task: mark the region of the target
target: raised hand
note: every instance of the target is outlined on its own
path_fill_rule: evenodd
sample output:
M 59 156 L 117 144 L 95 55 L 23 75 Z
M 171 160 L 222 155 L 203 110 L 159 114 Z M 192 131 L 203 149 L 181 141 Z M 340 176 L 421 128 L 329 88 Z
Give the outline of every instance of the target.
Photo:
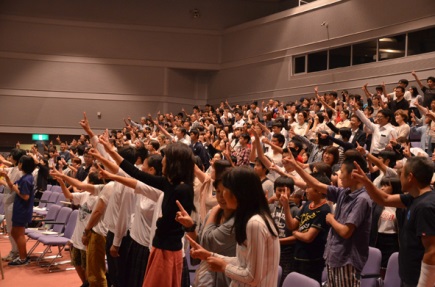
M 79 123 L 82 127 L 85 131 L 90 130 L 90 125 L 87 117 L 86 112 L 83 112 L 83 118 Z
M 190 250 L 191 256 L 192 258 L 196 258 L 202 260 L 206 260 L 213 254 L 209 251 L 208 251 L 205 249 L 189 236 L 188 235 L 184 236 L 187 238 L 190 243 Z
M 180 211 L 177 212 L 175 220 L 185 227 L 188 228 L 192 227 L 195 224 L 194 221 L 187 212 L 182 205 L 177 199 L 176 202 L 176 203 Z
M 359 182 L 363 184 L 371 183 L 370 179 L 367 176 L 360 166 L 354 161 L 355 170 L 354 168 L 352 171 L 352 178 Z
M 357 143 L 356 151 L 357 150 L 360 154 L 365 155 L 366 151 L 364 148 L 365 147 L 360 146 L 359 142 L 355 142 Z

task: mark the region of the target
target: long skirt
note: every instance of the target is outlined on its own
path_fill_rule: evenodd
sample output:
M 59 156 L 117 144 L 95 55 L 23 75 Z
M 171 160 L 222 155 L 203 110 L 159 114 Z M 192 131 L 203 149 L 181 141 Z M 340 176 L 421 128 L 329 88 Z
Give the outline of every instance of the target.
M 182 250 L 176 251 L 172 251 L 164 250 L 156 248 L 152 248 L 147 266 L 147 267 L 143 284 L 143 287 L 152 287 L 156 286 L 163 287 L 180 287 L 181 283 L 183 264 Z

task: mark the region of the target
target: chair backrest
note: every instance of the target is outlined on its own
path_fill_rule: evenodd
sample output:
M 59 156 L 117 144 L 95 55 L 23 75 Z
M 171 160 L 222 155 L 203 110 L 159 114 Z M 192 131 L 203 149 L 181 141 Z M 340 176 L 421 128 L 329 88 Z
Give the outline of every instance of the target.
M 369 247 L 369 252 L 368 259 L 362 270 L 361 275 L 361 287 L 376 287 L 379 277 L 380 272 L 382 255 L 380 250 L 376 248 L 372 247 Z M 369 278 L 364 278 L 365 275 L 369 275 Z M 374 275 L 379 275 L 377 276 Z
M 61 208 L 61 206 L 55 205 L 53 205 L 48 211 L 44 219 L 44 220 L 49 221 L 55 221 L 58 215 Z
M 52 185 L 51 184 L 47 184 L 47 186 L 46 190 L 51 191 Z
M 78 220 L 78 210 L 74 210 L 71 214 L 65 227 L 64 235 L 63 236 L 67 238 L 71 238 L 75 228 L 77 220 Z
M 320 287 L 320 283 L 315 280 L 311 278 L 296 272 L 290 272 L 292 273 L 288 274 L 283 283 L 282 287 L 302 286 L 305 287 Z
M 60 205 L 60 206 L 62 205 L 61 201 L 66 201 L 65 195 L 63 193 L 59 194 L 59 195 L 55 203 L 56 205 Z
M 279 287 L 281 282 L 282 274 L 282 267 L 280 266 L 278 266 L 278 280 L 277 287 Z
M 61 233 L 63 232 L 66 224 L 72 212 L 72 209 L 68 207 L 62 207 L 60 210 L 56 219 L 57 224 L 54 224 L 52 230 L 56 232 Z
M 47 203 L 48 200 L 49 202 L 49 198 L 52 194 L 52 192 L 47 190 L 47 191 L 43 192 L 41 197 L 40 200 L 38 207 L 42 208 L 45 207 L 46 207 Z
M 62 193 L 62 188 L 59 186 L 55 185 L 51 187 L 51 191 L 55 193 Z
M 384 281 L 384 287 L 390 287 L 401 286 L 401 280 L 399 276 L 399 262 L 398 258 L 399 254 L 397 251 L 390 256 L 387 266 Z
M 60 194 L 56 192 L 52 192 L 52 193 L 49 199 L 47 200 L 49 201 L 46 206 L 47 209 L 50 209 L 52 205 L 54 205 L 57 201 Z

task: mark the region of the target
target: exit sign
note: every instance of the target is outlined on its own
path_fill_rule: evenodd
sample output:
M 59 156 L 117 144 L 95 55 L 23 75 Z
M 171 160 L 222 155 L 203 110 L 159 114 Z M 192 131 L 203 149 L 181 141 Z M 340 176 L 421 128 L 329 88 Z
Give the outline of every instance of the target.
M 48 141 L 49 139 L 49 135 L 47 134 L 32 134 L 32 140 L 39 141 Z

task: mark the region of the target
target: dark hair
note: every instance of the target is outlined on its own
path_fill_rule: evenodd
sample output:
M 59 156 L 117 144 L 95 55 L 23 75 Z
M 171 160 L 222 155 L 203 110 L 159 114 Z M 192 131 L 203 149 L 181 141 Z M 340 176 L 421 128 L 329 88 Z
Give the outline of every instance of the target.
M 132 164 L 135 164 L 136 160 L 136 152 L 135 148 L 131 147 L 124 147 L 120 149 L 119 150 L 118 152 L 121 157 L 122 157 L 127 161 Z
M 97 171 L 93 172 L 90 172 L 88 175 L 88 182 L 91 184 L 97 185 L 100 184 L 104 184 L 104 180 L 103 179 L 99 177 L 99 172 Z
M 149 168 L 153 167 L 156 172 L 155 176 L 161 176 L 162 174 L 162 161 L 163 157 L 160 155 L 155 154 L 150 156 L 145 160 L 147 160 L 147 164 Z
M 393 169 L 396 164 L 396 153 L 392 151 L 382 151 L 380 152 L 379 153 L 379 157 L 380 157 L 385 160 L 390 160 L 388 166 Z
M 272 127 L 275 127 L 282 128 L 283 125 L 282 125 L 281 121 L 275 121 L 272 125 Z
M 427 83 L 429 81 L 431 81 L 435 83 L 435 77 L 431 76 L 430 75 L 427 79 Z
M 402 188 L 400 178 L 397 176 L 385 176 L 381 178 L 380 186 L 392 186 L 392 194 L 402 194 Z
M 12 149 L 12 150 L 10 154 L 13 160 L 18 164 L 18 161 L 19 163 L 21 157 L 25 155 L 26 155 L 26 151 L 22 149 L 16 148 Z
M 410 88 L 412 91 L 411 97 L 412 95 L 412 97 L 416 97 L 418 95 L 418 91 L 416 87 L 415 86 L 411 86 Z
M 284 144 L 285 142 L 285 137 L 280 133 L 274 133 L 272 136 L 272 137 L 277 139 L 280 144 Z
M 319 123 L 323 123 L 324 121 L 324 119 L 323 112 L 319 112 L 316 114 L 319 120 Z
M 248 133 L 244 133 L 239 136 L 242 137 L 249 143 L 251 138 L 250 137 Z
M 344 160 L 341 166 L 345 166 L 345 168 L 348 173 L 352 172 L 353 169 L 355 169 L 354 160 L 366 174 L 368 171 L 367 163 L 364 157 L 356 150 L 349 150 L 344 153 Z
M 333 155 L 334 159 L 332 165 L 334 165 L 338 163 L 339 159 L 339 149 L 336 147 L 332 146 L 328 146 L 324 151 L 322 155 L 322 159 L 325 153 L 329 153 L 329 154 Z
M 258 215 L 263 219 L 269 231 L 274 237 L 278 236 L 277 228 L 271 216 L 269 207 L 265 197 L 261 182 L 258 176 L 254 173 L 252 169 L 244 167 L 236 167 L 224 174 L 222 180 L 224 187 L 228 188 L 237 200 L 237 208 L 235 212 L 235 220 L 234 224 L 236 241 L 241 246 L 247 238 L 246 230 L 248 222 L 253 216 Z
M 401 79 L 397 82 L 400 84 L 404 84 L 406 88 L 407 85 L 408 87 L 409 81 L 407 79 Z
M 198 165 L 198 168 L 202 171 L 204 171 L 204 165 L 201 159 L 198 155 L 194 155 L 194 162 L 197 167 Z
M 160 146 L 159 142 L 155 140 L 152 140 L 148 143 L 154 148 L 152 149 L 157 150 L 161 147 Z
M 337 92 L 333 91 L 330 91 L 329 94 L 335 98 L 337 98 L 338 94 L 337 96 Z
M 391 122 L 391 121 L 393 114 L 391 110 L 389 109 L 381 109 L 383 110 L 379 110 L 378 113 L 381 113 L 384 117 L 388 117 L 389 118 L 389 122 Z
M 255 159 L 255 163 L 259 163 L 264 171 L 265 170 L 266 170 L 266 174 L 270 173 L 269 172 L 269 170 L 259 158 L 258 157 Z
M 400 89 L 403 94 L 405 92 L 405 88 L 401 86 L 397 86 L 396 88 L 397 89 L 395 90 Z
M 411 172 L 416 179 L 420 187 L 425 187 L 430 185 L 433 176 L 434 170 L 434 165 L 431 159 L 427 157 L 412 157 L 407 160 L 404 168 L 405 176 L 409 175 Z
M 232 167 L 232 166 L 228 160 L 217 160 L 213 163 L 213 167 L 215 172 L 215 180 L 216 180 L 222 177 L 223 173 L 227 170 Z
M 141 158 L 142 162 L 147 158 L 148 154 L 148 150 L 143 147 L 139 147 L 141 148 L 136 148 L 135 155 L 135 159 L 140 158 Z
M 300 140 L 296 139 L 292 139 L 291 142 L 293 142 L 296 147 L 297 147 L 299 151 L 303 149 L 303 144 Z
M 284 176 L 281 176 L 277 178 L 274 183 L 274 190 L 275 190 L 279 187 L 287 187 L 290 189 L 290 193 L 293 193 L 294 191 L 294 181 L 292 178 Z
M 321 183 L 328 185 L 331 185 L 331 181 L 330 178 L 327 177 L 324 173 L 320 172 L 314 172 L 316 173 L 311 173 L 312 178 L 313 177 Z
M 309 167 L 312 172 L 314 171 L 314 167 L 317 171 L 316 173 L 318 173 L 323 174 L 329 178 L 331 178 L 332 172 L 332 167 L 329 165 L 323 162 L 317 162 L 309 164 Z M 328 185 L 330 184 L 330 180 L 328 184 Z
M 343 137 L 341 138 L 349 140 L 352 134 L 352 132 L 350 128 L 349 128 L 344 127 L 339 129 L 339 134 Z
M 166 165 L 163 173 L 169 180 L 172 184 L 177 185 L 183 182 L 186 184 L 191 185 L 193 184 L 194 174 L 194 166 L 193 153 L 191 148 L 186 145 L 182 143 L 174 143 L 167 146 L 164 151 L 166 159 Z
M 19 162 L 19 163 L 23 164 L 21 166 L 21 170 L 26 174 L 31 174 L 35 168 L 35 164 L 34 160 L 31 156 L 25 155 L 24 155 L 20 157 Z
M 199 132 L 198 129 L 191 129 L 190 132 L 191 135 L 192 133 L 196 136 L 198 137 L 199 136 Z

